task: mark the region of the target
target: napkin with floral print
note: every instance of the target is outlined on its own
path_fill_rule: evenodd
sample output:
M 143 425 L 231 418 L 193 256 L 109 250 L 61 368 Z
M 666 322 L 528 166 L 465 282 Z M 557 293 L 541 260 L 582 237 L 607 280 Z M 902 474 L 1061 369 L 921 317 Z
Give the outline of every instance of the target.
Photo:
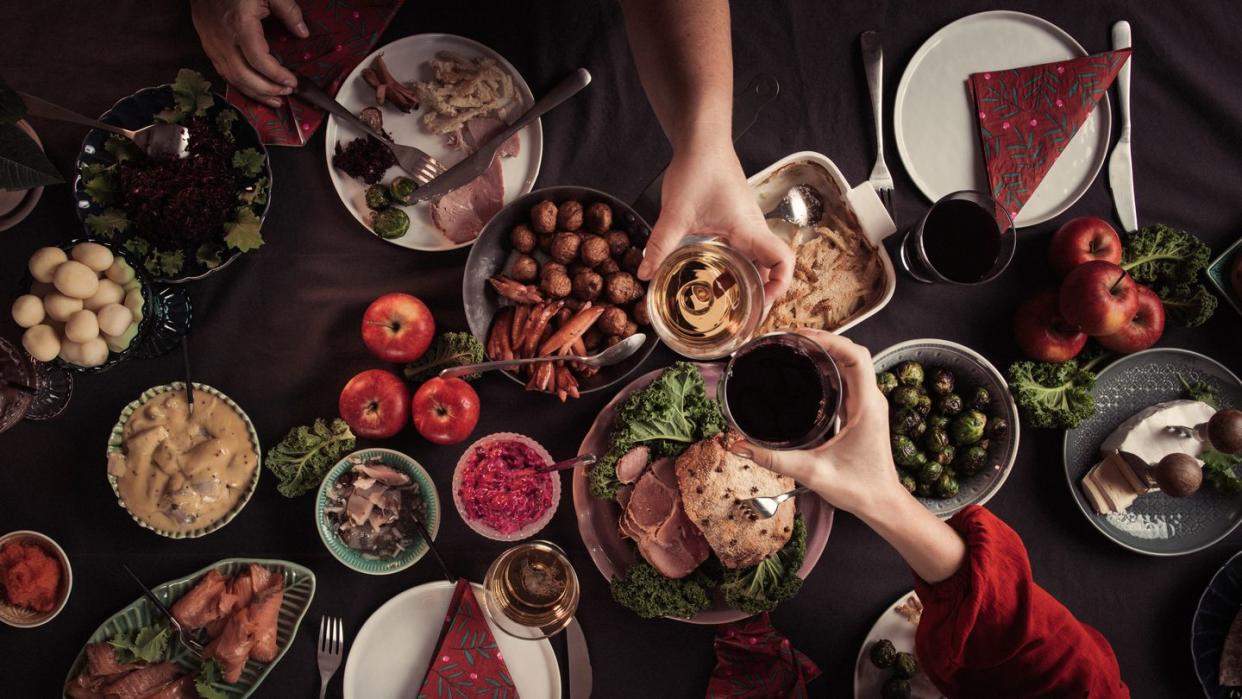
M 1120 69 L 1131 53 L 1131 49 L 1123 49 L 1068 60 L 1013 69 L 982 72 L 970 75 L 969 85 L 976 108 L 983 152 L 992 196 L 1015 219 L 1049 170 L 1107 91 Z
M 310 35 L 303 40 L 290 33 L 279 21 L 269 20 L 265 25 L 265 33 L 273 55 L 288 69 L 315 82 L 330 94 L 335 94 L 340 82 L 369 52 L 405 0 L 302 0 L 300 4 Z M 301 146 L 306 143 L 326 117 L 323 112 L 296 99 L 283 99 L 281 108 L 273 108 L 250 99 L 230 86 L 225 98 L 242 111 L 267 145 Z
M 748 699 L 805 699 L 808 695 L 806 685 L 821 674 L 820 669 L 804 654 L 793 648 L 789 640 L 780 634 L 771 625 L 767 612 L 745 620 L 720 627 L 715 642 L 717 663 L 708 684 L 706 695 L 708 699 L 742 697 Z
M 418 699 L 457 699 L 461 697 L 486 697 L 490 699 L 518 699 L 518 694 L 493 634 L 475 597 L 472 584 L 463 578 L 458 580 L 429 667 L 417 696 Z

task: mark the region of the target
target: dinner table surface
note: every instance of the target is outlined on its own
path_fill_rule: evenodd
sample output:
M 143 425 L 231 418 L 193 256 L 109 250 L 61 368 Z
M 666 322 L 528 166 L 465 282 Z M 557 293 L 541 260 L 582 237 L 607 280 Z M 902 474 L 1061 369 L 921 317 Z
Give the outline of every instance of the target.
M 72 595 L 59 617 L 34 631 L 0 627 L 7 697 L 56 695 L 74 658 L 98 624 L 139 595 L 122 562 L 152 583 L 180 577 L 227 556 L 287 559 L 311 567 L 319 589 L 289 652 L 273 670 L 255 696 L 313 696 L 318 686 L 314 642 L 321 614 L 341 616 L 350 639 L 378 607 L 401 591 L 442 576 L 430 558 L 396 575 L 372 577 L 351 571 L 331 557 L 314 529 L 312 495 L 286 499 L 265 470 L 252 500 L 230 525 L 204 538 L 172 541 L 140 528 L 118 504 L 105 477 L 104 445 L 122 407 L 146 388 L 182 378 L 181 355 L 176 352 L 155 360 L 128 362 L 99 375 L 78 375 L 71 404 L 56 420 L 22 423 L 0 437 L 0 531 L 33 528 L 62 544 L 75 572 Z M 191 341 L 194 378 L 223 390 L 248 412 L 265 447 L 274 446 L 292 426 L 335 415 L 339 390 L 354 373 L 383 365 L 368 354 L 359 337 L 360 316 L 371 299 L 390 291 L 412 292 L 431 306 L 439 329 L 465 329 L 460 283 L 468 249 L 433 254 L 396 248 L 364 230 L 340 202 L 328 177 L 322 127 L 304 148 L 270 147 L 274 186 L 262 248 L 188 288 L 194 307 Z M 1072 34 L 1089 52 L 1108 50 L 1112 23 L 1127 18 L 1134 28 L 1133 150 L 1140 223 L 1166 222 L 1195 232 L 1218 252 L 1242 234 L 1242 90 L 1239 86 L 1241 5 L 1203 0 L 1150 3 L 1021 0 L 1003 6 L 1044 17 Z M 1137 698 L 1197 695 L 1189 644 L 1193 611 L 1210 576 L 1242 546 L 1241 531 L 1198 553 L 1172 558 L 1149 557 L 1117 547 L 1089 525 L 1074 502 L 1061 465 L 1062 432 L 1024 428 L 1014 472 L 987 506 L 1022 536 L 1037 582 L 1111 642 L 1126 681 Z M 639 84 L 618 7 L 614 2 L 436 3 L 409 0 L 378 43 L 422 32 L 446 32 L 474 38 L 508 58 L 539 95 L 579 65 L 594 76 L 588 89 L 543 119 L 544 153 L 537 185 L 584 184 L 632 201 L 667 162 L 671 151 Z M 736 146 L 749 174 L 794 151 L 814 150 L 830 157 L 852 184 L 866 180 L 874 157 L 871 114 L 857 36 L 868 29 L 882 32 L 886 116 L 906 63 L 926 38 L 951 20 L 998 5 L 984 1 L 831 3 L 803 1 L 733 3 L 734 71 L 739 84 L 762 72 L 777 77 L 781 91 Z M 197 68 L 223 89 L 193 30 L 188 3 L 121 0 L 94 3 L 48 0 L 0 4 L 0 70 L 12 86 L 94 116 L 140 88 L 169 82 L 180 67 Z M 772 613 L 773 624 L 824 671 L 810 686 L 812 696 L 849 696 L 859 647 L 877 616 L 913 587 L 912 574 L 894 550 L 853 516 L 838 512 L 827 546 L 800 594 Z M 643 620 L 614 602 L 579 537 L 567 473 L 559 510 L 542 535 L 566 548 L 582 582 L 579 617 L 591 650 L 595 697 L 701 697 L 714 664 L 714 628 L 666 620 Z M 973 347 L 1002 368 L 1020 356 L 1008 330 L 1016 304 L 1051 283 L 1046 246 L 1056 226 L 1076 215 L 1115 217 L 1103 172 L 1081 199 L 1057 219 L 1021 231 L 1014 263 L 999 279 L 980 287 L 924 286 L 902 275 L 888 307 L 846 334 L 875 352 L 909 338 L 941 338 Z M 556 459 L 570 457 L 616 387 L 563 404 L 494 374 L 476 382 L 483 413 L 473 437 L 504 431 L 521 432 L 544 444 Z M 69 185 L 49 187 L 28 219 L 0 235 L 0 289 L 17 290 L 32 250 L 83 234 Z M 1169 327 L 1157 346 L 1198 350 L 1242 374 L 1242 322 L 1224 302 L 1213 319 L 1200 329 Z M 474 534 L 449 505 L 437 540 L 454 568 L 477 581 L 505 545 Z M 410 428 L 381 444 L 410 454 L 428 469 L 447 505 L 452 471 L 466 444 L 434 447 Z M 886 118 L 885 148 L 895 177 L 896 223 L 908 227 L 929 207 L 903 167 Z M 80 126 L 32 121 L 59 171 L 70 176 L 84 134 Z M 641 371 L 667 366 L 678 358 L 661 346 Z M 0 335 L 16 341 L 20 331 L 4 313 Z M 340 696 L 342 669 L 328 695 Z M 553 643 L 564 668 L 563 642 Z

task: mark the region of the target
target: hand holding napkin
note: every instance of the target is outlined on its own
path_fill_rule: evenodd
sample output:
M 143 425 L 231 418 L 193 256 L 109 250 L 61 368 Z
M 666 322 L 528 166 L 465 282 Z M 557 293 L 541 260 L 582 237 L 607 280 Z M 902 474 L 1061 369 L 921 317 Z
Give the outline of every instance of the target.
M 436 646 L 417 699 L 451 699 L 463 696 L 484 696 L 496 699 L 518 699 L 518 694 L 493 634 L 475 596 L 471 582 L 459 577 Z
M 771 626 L 767 612 L 736 623 L 721 626 L 714 643 L 717 659 L 706 693 L 707 698 L 783 699 L 790 697 L 801 699 L 808 696 L 806 685 L 821 674 L 820 669 L 804 654 L 793 648 L 789 641 Z

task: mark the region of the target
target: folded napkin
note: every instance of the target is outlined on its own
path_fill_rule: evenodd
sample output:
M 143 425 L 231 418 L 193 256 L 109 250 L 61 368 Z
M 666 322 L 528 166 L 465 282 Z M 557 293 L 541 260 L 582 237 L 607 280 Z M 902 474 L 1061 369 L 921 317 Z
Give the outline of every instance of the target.
M 366 57 L 405 0 L 301 0 L 300 5 L 311 36 L 303 39 L 294 36 L 278 21 L 269 20 L 265 26 L 265 33 L 273 55 L 288 69 L 315 82 L 331 94 L 335 94 L 341 79 Z M 300 146 L 307 142 L 325 118 L 324 113 L 296 99 L 283 99 L 279 110 L 254 101 L 229 86 L 225 98 L 241 110 L 255 127 L 264 144 Z
M 1014 219 L 1108 89 L 1123 64 L 1131 54 L 1131 48 L 1068 60 L 1014 69 L 971 74 L 968 84 L 976 107 L 980 135 L 992 196 Z
M 458 579 L 437 644 L 422 685 L 417 695 L 418 699 L 450 699 L 479 696 L 495 699 L 518 699 L 518 693 L 486 619 L 475 598 L 472 585 L 464 579 Z
M 803 698 L 808 697 L 806 685 L 821 674 L 820 670 L 807 656 L 793 648 L 788 639 L 779 634 L 770 624 L 769 616 L 766 612 L 749 619 L 720 627 L 714 644 L 718 661 L 709 681 L 706 695 L 709 699 L 722 698 L 770 699 Z

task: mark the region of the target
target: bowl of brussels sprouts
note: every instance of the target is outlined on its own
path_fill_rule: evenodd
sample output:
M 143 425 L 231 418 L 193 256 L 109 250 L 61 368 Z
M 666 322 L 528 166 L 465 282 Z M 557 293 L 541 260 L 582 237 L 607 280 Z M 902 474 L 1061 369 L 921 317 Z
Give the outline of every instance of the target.
M 901 483 L 937 516 L 948 517 L 970 504 L 985 504 L 1003 485 L 1016 459 L 1019 440 L 1018 411 L 1002 374 L 983 356 L 962 345 L 940 339 L 917 339 L 893 345 L 874 356 L 877 383 L 889 402 L 890 442 Z

